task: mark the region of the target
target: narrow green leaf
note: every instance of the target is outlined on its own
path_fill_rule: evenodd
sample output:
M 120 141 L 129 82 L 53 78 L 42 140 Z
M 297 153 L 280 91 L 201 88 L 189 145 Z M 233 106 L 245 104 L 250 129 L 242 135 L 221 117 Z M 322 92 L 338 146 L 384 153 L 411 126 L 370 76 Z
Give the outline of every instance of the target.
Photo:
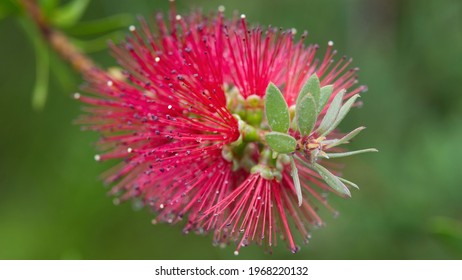
M 325 143 L 326 143 L 325 149 L 327 149 L 343 144 L 348 143 L 348 141 L 355 137 L 361 131 L 366 128 L 362 126 L 355 129 L 343 137 L 339 139 L 335 139 L 324 141 L 322 142 Z M 330 141 L 328 144 L 325 142 Z
M 72 43 L 82 50 L 86 53 L 90 53 L 99 51 L 107 49 L 108 45 L 108 41 L 112 40 L 113 41 L 119 41 L 124 37 L 123 33 L 119 31 L 115 31 L 96 38 L 95 39 L 87 40 L 82 40 L 74 39 L 76 38 L 71 39 Z
M 310 93 L 313 97 L 317 105 L 319 103 L 320 97 L 320 82 L 318 77 L 316 74 L 312 74 L 307 80 L 300 91 L 297 98 L 296 104 L 298 104 L 306 95 Z
M 35 46 L 36 50 L 36 78 L 32 96 L 32 105 L 34 109 L 38 110 L 42 110 L 45 105 L 48 93 L 48 85 L 50 68 L 49 61 L 49 52 L 46 46 L 41 44 Z
M 322 136 L 326 135 L 335 121 L 340 109 L 345 91 L 344 89 L 340 91 L 339 91 L 331 103 L 326 113 L 317 130 L 318 134 Z
M 43 42 L 42 36 L 39 36 L 37 28 L 31 20 L 27 18 L 20 18 L 19 21 L 20 25 L 24 30 L 26 34 L 31 41 L 33 45 L 35 53 L 36 63 L 36 78 L 35 83 L 32 94 L 32 105 L 34 109 L 39 110 L 43 109 L 47 98 L 48 92 L 48 86 L 50 67 L 50 55 L 48 47 L 44 41 Z
M 352 182 L 345 179 L 341 177 L 338 177 L 341 182 L 342 180 L 342 182 L 351 186 L 359 190 L 359 186 Z
M 309 135 L 314 127 L 317 119 L 317 108 L 315 100 L 311 94 L 307 94 L 301 101 L 296 104 L 296 119 L 299 130 L 302 136 Z
M 269 147 L 274 151 L 281 154 L 291 153 L 295 151 L 296 147 L 296 139 L 291 136 L 287 134 L 278 132 L 268 132 L 265 136 L 265 140 Z
M 281 91 L 271 82 L 266 89 L 265 102 L 265 109 L 266 117 L 268 121 L 268 125 L 270 126 L 271 130 L 284 133 L 288 131 L 290 123 L 290 120 L 288 106 Z
M 328 185 L 337 193 L 344 197 L 351 197 L 351 194 L 348 188 L 344 185 L 340 179 L 325 168 L 322 166 L 316 163 L 314 163 L 313 167 Z
M 357 94 L 353 96 L 352 96 L 341 108 L 334 122 L 331 126 L 325 133 L 326 134 L 330 133 L 330 132 L 336 128 L 345 117 L 348 113 L 354 103 L 358 97 L 361 97 Z
M 320 113 L 324 108 L 328 102 L 333 91 L 333 85 L 328 85 L 323 87 L 322 87 L 320 91 L 320 97 L 318 109 L 318 113 Z
M 66 34 L 73 36 L 91 36 L 98 35 L 117 30 L 124 28 L 129 25 L 133 22 L 133 17 L 129 14 L 118 14 L 104 18 L 88 21 L 78 23 L 65 29 Z
M 293 179 L 294 185 L 295 190 L 297 195 L 299 208 L 302 204 L 303 199 L 302 195 L 302 191 L 299 177 L 297 168 L 293 157 L 291 155 L 290 159 L 291 171 L 291 175 Z
M 327 153 L 328 157 L 331 158 L 336 158 L 345 157 L 358 154 L 370 152 L 378 152 L 378 150 L 373 148 L 369 148 L 371 149 L 366 149 L 354 151 L 341 153 Z
M 56 9 L 55 10 L 54 15 L 51 19 L 54 25 L 61 27 L 68 27 L 78 22 L 83 15 L 87 7 L 90 2 L 89 0 L 72 0 L 66 4 Z

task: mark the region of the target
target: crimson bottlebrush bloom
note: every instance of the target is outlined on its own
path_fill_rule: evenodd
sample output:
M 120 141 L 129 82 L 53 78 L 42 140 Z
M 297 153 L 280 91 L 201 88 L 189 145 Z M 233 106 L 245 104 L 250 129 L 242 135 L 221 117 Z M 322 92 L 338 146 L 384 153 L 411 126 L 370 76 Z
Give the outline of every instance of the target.
M 225 20 L 222 9 L 208 16 L 198 11 L 183 17 L 172 10 L 167 21 L 158 13 L 154 29 L 141 18 L 139 28 L 130 27 L 131 34 L 123 44 L 110 46 L 123 71 L 124 76 L 95 71 L 86 77 L 88 83 L 84 89 L 89 95 L 76 94 L 75 97 L 90 105 L 81 119 L 86 128 L 98 131 L 103 135 L 99 143 L 104 152 L 95 156 L 96 160 L 118 159 L 122 162 L 105 175 L 105 182 L 113 185 L 112 192 L 120 201 L 138 197 L 157 214 L 153 222 L 176 223 L 185 219 L 184 232 L 213 232 L 215 244 L 237 243 L 237 253 L 241 247 L 254 242 L 271 248 L 280 234 L 292 252 L 298 251 L 296 240 L 299 233 L 305 242 L 309 237 L 311 228 L 322 225 L 323 221 L 316 212 L 319 204 L 334 212 L 323 195 L 327 190 L 349 197 L 348 186 L 356 186 L 328 171 L 336 165 L 325 162 L 327 158 L 352 154 L 371 150 L 343 153 L 336 146 L 347 142 L 363 128 L 358 128 L 346 136 L 334 129 L 355 102 L 358 93 L 366 90 L 364 86 L 356 86 L 356 68 L 348 69 L 351 61 L 343 58 L 334 63 L 335 52 L 330 42 L 322 59 L 316 59 L 317 45 L 304 46 L 305 33 L 297 40 L 293 30 L 248 26 L 244 15 Z

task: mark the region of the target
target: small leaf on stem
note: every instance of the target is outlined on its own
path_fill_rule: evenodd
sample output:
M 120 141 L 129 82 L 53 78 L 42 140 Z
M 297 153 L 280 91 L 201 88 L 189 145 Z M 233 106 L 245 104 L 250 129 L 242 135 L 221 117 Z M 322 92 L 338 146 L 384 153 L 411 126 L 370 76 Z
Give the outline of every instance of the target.
M 318 77 L 316 74 L 312 74 L 305 83 L 302 88 L 297 98 L 296 104 L 298 104 L 307 94 L 311 94 L 314 100 L 315 100 L 316 106 L 319 102 L 320 98 L 320 82 Z
M 354 151 L 347 152 L 341 153 L 328 153 L 326 154 L 330 157 L 328 158 L 336 158 L 345 157 L 358 154 L 369 152 L 378 152 L 378 150 L 373 148 L 369 148 L 371 149 L 366 149 Z
M 278 132 L 268 132 L 265 136 L 265 140 L 269 147 L 274 151 L 281 154 L 285 154 L 294 152 L 296 148 L 296 139 L 291 136 L 287 134 Z
M 354 103 L 358 97 L 361 97 L 357 94 L 353 96 L 341 107 L 341 108 L 334 122 L 331 126 L 325 133 L 326 134 L 330 133 L 330 132 L 336 128 L 345 117 L 348 113 Z
M 314 169 L 333 190 L 339 194 L 345 197 L 351 197 L 351 194 L 348 188 L 344 185 L 340 179 L 325 168 L 322 166 L 316 163 L 312 165 Z
M 317 130 L 318 134 L 322 136 L 326 135 L 335 121 L 340 110 L 344 94 L 345 94 L 345 90 L 344 89 L 340 91 L 339 91 L 330 104 L 329 108 L 328 108 L 326 113 Z
M 291 174 L 291 175 L 293 179 L 294 185 L 298 200 L 298 202 L 299 208 L 302 204 L 302 200 L 303 201 L 301 186 L 297 168 L 293 157 L 291 156 L 290 155 Z
M 328 85 L 323 87 L 322 87 L 320 91 L 320 97 L 318 109 L 319 110 L 318 113 L 319 113 L 323 110 L 325 106 L 328 102 L 333 91 L 333 85 Z
M 339 139 L 335 139 L 329 140 L 330 142 L 325 147 L 325 149 L 327 149 L 343 144 L 348 143 L 348 141 L 355 137 L 361 131 L 366 128 L 362 126 L 355 129 L 343 137 Z
M 302 136 L 309 135 L 314 127 L 317 119 L 317 109 L 315 100 L 311 94 L 307 94 L 305 97 L 296 104 L 296 119 L 299 130 Z
M 265 102 L 265 107 L 266 117 L 268 121 L 268 125 L 270 126 L 271 130 L 284 133 L 288 131 L 290 123 L 290 120 L 288 106 L 281 91 L 271 82 L 266 89 Z

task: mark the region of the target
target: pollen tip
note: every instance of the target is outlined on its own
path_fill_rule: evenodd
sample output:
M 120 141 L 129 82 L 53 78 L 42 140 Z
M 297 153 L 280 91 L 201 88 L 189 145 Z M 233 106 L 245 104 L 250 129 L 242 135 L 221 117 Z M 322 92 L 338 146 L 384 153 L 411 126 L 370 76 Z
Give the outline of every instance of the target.
M 73 98 L 77 100 L 80 99 L 81 96 L 80 93 L 74 93 Z
M 239 251 L 235 250 L 237 251 L 234 251 L 234 255 L 237 256 L 239 255 Z
M 136 29 L 137 28 L 133 25 L 130 25 L 129 27 L 129 31 L 134 32 Z
M 94 157 L 95 161 L 100 161 L 101 160 L 101 156 L 98 154 L 97 153 Z
M 240 18 L 243 19 L 247 18 L 246 17 L 246 15 L 245 14 L 241 14 Z
M 108 81 L 107 82 L 107 86 L 112 87 L 113 86 L 113 82 L 110 80 Z
M 297 29 L 296 28 L 292 28 L 291 31 L 291 32 L 294 36 L 297 32 Z
M 334 44 L 334 42 L 333 41 L 329 41 L 328 44 L 328 46 L 333 46 Z
M 127 153 L 132 153 L 133 151 L 134 150 L 130 147 L 128 148 L 127 149 Z
M 175 18 L 178 22 L 179 21 L 182 19 L 182 16 L 178 14 L 178 15 L 175 16 Z
M 160 61 L 160 57 L 155 57 L 155 62 L 159 62 Z
M 218 5 L 218 11 L 220 12 L 224 12 L 225 10 L 225 6 L 224 5 L 220 5 L 219 7 Z

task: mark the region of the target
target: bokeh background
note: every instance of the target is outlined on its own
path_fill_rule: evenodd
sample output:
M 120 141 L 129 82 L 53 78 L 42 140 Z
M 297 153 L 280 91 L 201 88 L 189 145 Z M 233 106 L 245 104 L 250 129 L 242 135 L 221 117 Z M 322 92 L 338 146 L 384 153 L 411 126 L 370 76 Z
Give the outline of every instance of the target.
M 308 42 L 321 44 L 323 51 L 329 40 L 333 40 L 340 55 L 345 54 L 354 58 L 354 65 L 360 67 L 360 82 L 369 86 L 369 91 L 363 94 L 364 106 L 352 112 L 340 126 L 346 131 L 361 125 L 369 127 L 352 143 L 352 148 L 377 147 L 381 153 L 359 155 L 347 160 L 344 175 L 360 185 L 361 191 L 354 191 L 352 199 L 346 200 L 331 196 L 330 201 L 342 214 L 337 218 L 324 215 L 328 226 L 314 231 L 312 241 L 293 256 L 282 243 L 269 256 L 258 246 L 243 248 L 239 257 L 234 257 L 232 246 L 222 249 L 211 246 L 211 236 L 182 235 L 181 226 L 151 225 L 152 213 L 128 202 L 115 207 L 98 177 L 113 163 L 97 163 L 93 159 L 98 134 L 81 131 L 73 122 L 80 113 L 80 104 L 71 98 L 83 80 L 53 54 L 49 58 L 51 68 L 48 87 L 42 82 L 36 87 L 36 57 L 40 39 L 24 18 L 11 8 L 17 0 L 0 0 L 0 202 L 0 259 L 296 259 L 462 259 L 462 190 L 461 173 L 462 146 L 462 2 L 458 0 L 327 0 L 265 0 L 177 1 L 178 11 L 183 14 L 195 7 L 203 7 L 204 11 L 215 10 L 218 5 L 226 5 L 228 16 L 236 9 L 246 14 L 250 22 L 309 31 Z M 168 11 L 168 1 L 134 0 L 130 1 L 95 0 L 90 3 L 79 23 L 113 16 L 113 30 L 124 27 L 121 32 L 109 33 L 102 41 L 81 23 L 64 28 L 104 67 L 114 66 L 114 60 L 107 54 L 104 43 L 108 36 L 119 40 L 126 32 L 126 26 L 136 22 L 135 15 L 151 16 L 156 11 Z M 59 1 L 41 1 L 49 5 Z

